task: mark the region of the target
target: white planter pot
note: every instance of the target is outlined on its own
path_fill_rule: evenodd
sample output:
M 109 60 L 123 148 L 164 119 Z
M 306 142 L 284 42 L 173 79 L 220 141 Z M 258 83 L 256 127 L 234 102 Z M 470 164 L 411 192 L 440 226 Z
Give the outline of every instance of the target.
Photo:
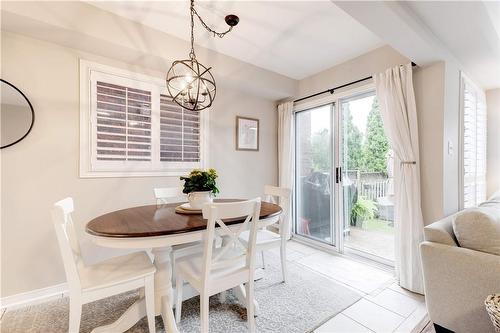
M 212 201 L 211 191 L 201 191 L 199 192 L 192 192 L 188 194 L 188 200 L 191 207 L 191 208 L 196 209 L 202 209 L 203 205 L 206 203 L 211 203 Z

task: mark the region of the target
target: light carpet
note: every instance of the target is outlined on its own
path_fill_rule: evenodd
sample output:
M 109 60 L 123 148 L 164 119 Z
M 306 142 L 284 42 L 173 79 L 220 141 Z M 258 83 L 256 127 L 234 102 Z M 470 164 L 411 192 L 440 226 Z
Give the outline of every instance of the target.
M 281 273 L 278 255 L 267 252 L 266 257 L 265 277 L 257 282 L 255 292 L 260 308 L 256 321 L 258 332 L 310 332 L 324 322 L 360 299 L 359 294 L 297 263 L 288 262 L 289 279 L 286 284 L 281 282 Z M 9 310 L 4 314 L 1 324 L 1 333 L 52 333 L 67 332 L 69 307 L 68 298 L 61 299 L 17 309 Z M 138 292 L 129 292 L 84 305 L 83 310 L 80 332 L 90 332 L 93 328 L 113 322 L 138 298 Z M 222 304 L 217 295 L 210 298 L 210 332 L 243 332 L 247 331 L 245 306 L 239 304 L 230 291 Z M 182 320 L 178 327 L 181 332 L 199 332 L 199 296 L 183 302 Z M 145 318 L 126 332 L 135 333 L 148 332 L 147 323 Z M 165 332 L 161 318 L 156 316 L 156 332 Z

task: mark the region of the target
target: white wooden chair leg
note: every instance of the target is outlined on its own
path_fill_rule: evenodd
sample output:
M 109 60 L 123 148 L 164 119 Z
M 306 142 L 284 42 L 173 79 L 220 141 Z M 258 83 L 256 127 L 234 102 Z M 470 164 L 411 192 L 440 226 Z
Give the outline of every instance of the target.
M 254 283 L 253 279 L 249 279 L 251 280 L 245 285 L 246 296 L 247 320 L 249 332 L 253 333 L 254 332 L 256 331 L 255 326 L 255 321 L 254 300 Z
M 151 333 L 155 333 L 155 306 L 154 283 L 154 276 L 150 275 L 145 278 L 145 285 L 144 289 L 145 297 L 146 309 L 149 331 Z
M 208 333 L 209 331 L 209 295 L 207 294 L 202 293 L 200 296 L 200 307 L 201 327 L 201 333 Z
M 81 302 L 76 298 L 78 297 L 70 297 L 69 322 L 69 333 L 78 333 L 79 331 L 81 318 L 82 310 L 82 306 Z
M 265 268 L 265 260 L 264 251 L 261 251 L 262 267 L 264 270 Z
M 174 253 L 172 250 L 169 255 L 170 255 L 171 271 L 173 273 L 171 273 L 174 281 L 173 286 L 177 285 L 176 284 L 176 279 L 177 275 L 175 269 L 175 258 Z
M 287 278 L 286 259 L 286 244 L 282 244 L 280 250 L 281 264 L 282 272 L 283 282 L 286 282 Z
M 181 276 L 177 274 L 176 281 L 176 300 L 175 319 L 178 324 L 181 320 L 182 305 L 183 299 L 183 286 L 184 282 Z

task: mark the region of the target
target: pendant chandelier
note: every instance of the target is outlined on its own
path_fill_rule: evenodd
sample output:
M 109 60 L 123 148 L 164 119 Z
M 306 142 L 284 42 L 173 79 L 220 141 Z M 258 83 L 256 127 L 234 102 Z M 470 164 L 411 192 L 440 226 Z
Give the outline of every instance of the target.
M 191 50 L 189 54 L 189 59 L 174 61 L 166 76 L 167 89 L 173 101 L 185 109 L 193 111 L 199 111 L 204 109 L 210 107 L 215 98 L 216 92 L 216 85 L 214 77 L 210 71 L 212 67 L 207 67 L 197 61 L 194 49 L 194 16 L 198 18 L 203 27 L 214 35 L 220 38 L 232 30 L 232 28 L 238 24 L 239 20 L 238 16 L 234 15 L 226 15 L 225 22 L 230 26 L 225 32 L 218 32 L 212 29 L 207 25 L 196 11 L 194 5 L 194 0 L 190 0 L 191 34 Z

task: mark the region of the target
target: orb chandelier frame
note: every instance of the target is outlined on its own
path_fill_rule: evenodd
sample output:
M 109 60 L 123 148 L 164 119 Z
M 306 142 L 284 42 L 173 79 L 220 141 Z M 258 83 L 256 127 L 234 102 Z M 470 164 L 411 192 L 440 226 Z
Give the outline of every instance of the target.
M 192 111 L 199 111 L 211 106 L 216 96 L 216 84 L 215 79 L 210 71 L 213 67 L 207 67 L 200 63 L 196 58 L 194 47 L 194 17 L 196 16 L 204 28 L 215 36 L 222 38 L 228 33 L 238 24 L 239 20 L 238 16 L 230 14 L 225 17 L 225 21 L 229 27 L 226 31 L 218 32 L 208 26 L 197 12 L 194 6 L 194 0 L 190 0 L 191 34 L 191 48 L 188 59 L 174 61 L 167 73 L 166 79 L 167 89 L 173 101 L 185 109 Z

